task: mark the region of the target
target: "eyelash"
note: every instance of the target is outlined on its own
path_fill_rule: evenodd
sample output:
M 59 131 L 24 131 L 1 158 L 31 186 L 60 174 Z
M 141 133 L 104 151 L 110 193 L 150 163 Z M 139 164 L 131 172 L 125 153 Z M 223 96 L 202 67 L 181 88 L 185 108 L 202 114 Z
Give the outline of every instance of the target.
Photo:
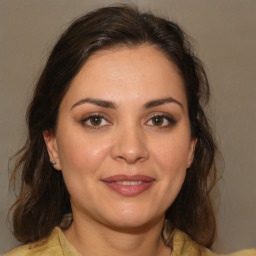
M 164 125 L 160 124 L 159 126 L 157 125 L 153 125 L 155 124 L 149 125 L 152 126 L 162 128 L 168 128 L 176 124 L 176 120 L 171 116 L 166 114 L 155 114 L 157 115 L 153 115 L 150 119 L 150 120 L 146 122 L 146 124 L 153 120 L 154 118 L 157 119 L 164 119 L 163 122 L 167 122 L 168 123 Z
M 98 114 L 94 113 L 96 114 L 92 114 L 88 116 L 81 120 L 82 125 L 91 129 L 99 129 L 106 126 L 110 126 L 112 124 L 102 115 Z M 86 124 L 91 119 L 93 118 L 98 118 L 100 121 L 100 125 Z M 101 124 L 102 120 L 106 121 L 109 124 L 101 125 Z
M 96 114 L 91 114 L 81 120 L 82 125 L 88 128 L 93 129 L 99 129 L 111 125 L 111 121 L 110 123 L 103 115 L 98 114 L 94 113 Z M 155 114 L 157 115 L 153 115 L 145 124 L 146 124 L 149 126 L 151 126 L 161 128 L 168 128 L 175 125 L 176 124 L 176 120 L 171 116 L 166 114 Z M 148 124 L 151 121 L 152 122 L 154 118 L 157 119 L 162 119 L 162 123 L 160 125 Z M 99 125 L 87 124 L 88 121 L 92 121 L 92 118 L 96 118 L 100 121 Z M 102 121 L 104 121 L 108 123 L 103 125 L 101 125 Z M 162 125 L 166 120 L 167 124 Z

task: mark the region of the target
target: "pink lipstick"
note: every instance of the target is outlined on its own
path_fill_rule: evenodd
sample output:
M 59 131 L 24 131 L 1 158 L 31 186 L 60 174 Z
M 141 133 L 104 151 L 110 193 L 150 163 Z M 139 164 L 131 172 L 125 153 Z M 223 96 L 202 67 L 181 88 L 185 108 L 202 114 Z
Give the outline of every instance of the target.
M 156 180 L 152 178 L 147 176 L 141 175 L 131 175 L 133 176 L 125 175 L 115 175 L 102 179 L 102 180 L 109 188 L 120 194 L 124 196 L 130 196 L 130 197 L 138 195 L 145 191 L 151 187 L 155 181 Z

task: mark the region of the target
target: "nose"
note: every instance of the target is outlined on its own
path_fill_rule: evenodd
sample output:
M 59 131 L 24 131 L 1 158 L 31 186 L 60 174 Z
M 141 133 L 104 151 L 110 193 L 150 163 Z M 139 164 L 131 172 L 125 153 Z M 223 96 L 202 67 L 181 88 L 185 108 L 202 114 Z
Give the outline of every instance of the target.
M 125 127 L 120 129 L 115 133 L 115 137 L 113 143 L 111 154 L 112 154 L 112 158 L 119 161 L 124 161 L 129 164 L 133 164 L 137 162 L 141 162 L 146 160 L 149 156 L 149 152 L 146 143 L 146 139 L 145 137 L 138 127 Z

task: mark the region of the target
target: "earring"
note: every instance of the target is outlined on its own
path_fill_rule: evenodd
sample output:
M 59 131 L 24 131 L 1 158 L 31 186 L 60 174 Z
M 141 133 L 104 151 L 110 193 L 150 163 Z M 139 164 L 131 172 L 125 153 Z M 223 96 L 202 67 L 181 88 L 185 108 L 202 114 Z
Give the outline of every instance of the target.
M 50 162 L 54 169 L 56 166 L 56 162 L 54 161 L 50 161 Z

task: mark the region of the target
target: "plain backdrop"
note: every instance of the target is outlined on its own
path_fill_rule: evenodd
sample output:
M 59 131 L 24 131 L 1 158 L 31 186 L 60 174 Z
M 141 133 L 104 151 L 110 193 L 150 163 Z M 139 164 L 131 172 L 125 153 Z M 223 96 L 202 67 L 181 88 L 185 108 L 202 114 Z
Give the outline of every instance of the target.
M 143 9 L 150 10 L 157 14 L 178 22 L 191 37 L 196 51 L 205 64 L 212 89 L 213 98 L 209 112 L 225 162 L 225 166 L 222 180 L 218 184 L 220 200 L 215 196 L 218 224 L 218 235 L 214 247 L 215 251 L 225 253 L 244 248 L 256 247 L 256 140 L 255 132 L 256 128 L 256 50 L 256 0 L 138 0 L 133 2 Z M 0 208 L 0 254 L 5 252 L 18 244 L 10 232 L 6 219 L 7 211 L 14 199 L 13 193 L 8 192 L 8 160 L 18 149 L 24 141 L 26 136 L 25 117 L 25 110 L 30 98 L 33 86 L 41 71 L 48 55 L 57 38 L 73 19 L 93 9 L 115 3 L 115 1 L 89 0 L 0 0 L 0 84 L 1 88 L 0 101 Z M 130 3 L 133 1 L 119 1 L 119 3 Z

